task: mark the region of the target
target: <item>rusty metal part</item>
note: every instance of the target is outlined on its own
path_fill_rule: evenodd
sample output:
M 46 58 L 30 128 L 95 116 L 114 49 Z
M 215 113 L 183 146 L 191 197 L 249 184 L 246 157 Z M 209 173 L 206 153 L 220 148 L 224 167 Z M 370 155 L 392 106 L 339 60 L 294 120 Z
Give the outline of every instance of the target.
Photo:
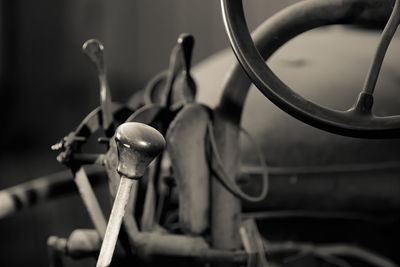
M 165 141 L 162 135 L 155 129 L 145 124 L 133 122 L 129 122 L 123 124 L 116 129 L 115 138 L 117 144 L 118 158 L 117 172 L 121 175 L 120 184 L 114 202 L 104 240 L 101 248 L 99 257 L 96 266 L 109 266 L 112 258 L 121 225 L 129 199 L 131 190 L 136 184 L 138 179 L 142 177 L 145 170 L 153 159 L 164 149 Z
M 277 105 L 291 115 L 313 126 L 329 131 L 345 135 L 370 138 L 396 137 L 400 131 L 400 116 L 384 117 L 376 117 L 369 112 L 372 105 L 372 95 L 361 93 L 357 103 L 364 105 L 362 109 L 351 109 L 345 112 L 327 109 L 306 100 L 294 92 L 276 77 L 266 65 L 264 61 L 270 51 L 263 53 L 262 49 L 258 49 L 264 55 L 263 59 L 254 45 L 246 25 L 241 1 L 222 0 L 224 19 L 235 52 L 242 64 L 261 92 Z M 385 5 L 384 1 L 377 1 L 373 0 L 367 1 L 352 0 L 346 1 L 316 1 L 312 0 L 302 2 L 280 13 L 282 21 L 270 21 L 270 34 L 279 28 L 284 31 L 275 33 L 283 38 L 273 38 L 277 35 L 261 35 L 259 30 L 255 35 L 255 42 L 259 48 L 269 39 L 282 39 L 276 42 L 284 42 L 309 29 L 325 25 L 351 22 L 362 16 L 365 9 L 379 7 L 380 2 Z M 285 28 L 289 18 L 291 23 L 296 26 L 291 29 Z M 353 8 L 357 6 L 357 11 L 350 12 Z M 363 114 L 360 110 L 368 111 Z M 245 96 L 247 92 L 240 92 Z
M 73 181 L 73 177 L 70 171 L 66 170 L 38 178 L 32 180 L 0 191 L 0 218 L 4 218 L 24 209 L 28 207 L 34 206 L 48 200 L 59 198 L 65 195 L 77 192 L 76 187 Z M 85 168 L 91 183 L 94 186 L 100 185 L 106 181 L 103 168 L 96 166 L 89 166 Z
M 100 100 L 102 115 L 102 123 L 103 129 L 107 132 L 113 122 L 112 103 L 111 94 L 107 80 L 105 64 L 104 63 L 104 47 L 101 42 L 95 39 L 90 39 L 85 42 L 82 47 L 83 52 L 85 53 L 94 65 L 95 65 L 100 86 Z
M 185 233 L 198 235 L 207 230 L 209 226 L 210 196 L 209 190 L 210 184 L 209 179 L 210 173 L 209 173 L 206 150 L 206 141 L 207 127 L 209 120 L 209 116 L 208 111 L 205 107 L 198 104 L 186 104 L 170 125 L 166 135 L 167 144 L 167 148 L 172 164 L 175 179 L 177 183 L 179 198 L 179 221 L 181 228 Z

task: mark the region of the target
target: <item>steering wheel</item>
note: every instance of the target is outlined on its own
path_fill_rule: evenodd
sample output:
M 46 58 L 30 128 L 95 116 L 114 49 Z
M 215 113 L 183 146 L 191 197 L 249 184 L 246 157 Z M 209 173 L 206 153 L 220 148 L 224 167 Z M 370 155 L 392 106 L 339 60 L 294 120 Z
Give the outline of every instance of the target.
M 221 0 L 222 9 L 225 26 L 234 52 L 241 65 L 252 81 L 261 92 L 265 96 L 281 109 L 300 120 L 317 128 L 338 134 L 355 137 L 368 138 L 389 138 L 400 137 L 400 115 L 379 117 L 372 113 L 373 101 L 373 93 L 382 62 L 389 44 L 400 21 L 400 0 L 396 0 L 392 13 L 383 32 L 379 45 L 363 88 L 355 101 L 354 105 L 345 111 L 333 110 L 310 101 L 295 92 L 276 76 L 266 64 L 264 58 L 257 49 L 249 32 L 245 18 L 242 1 L 238 0 Z M 270 28 L 269 38 L 283 39 L 287 41 L 299 34 L 314 28 L 326 25 L 356 23 L 369 18 L 365 18 L 365 13 L 373 14 L 374 9 L 379 8 L 383 5 L 388 5 L 388 1 L 374 0 L 307 0 L 294 5 L 278 16 L 285 21 L 275 21 L 269 24 L 282 32 Z M 282 27 L 285 23 L 291 27 Z

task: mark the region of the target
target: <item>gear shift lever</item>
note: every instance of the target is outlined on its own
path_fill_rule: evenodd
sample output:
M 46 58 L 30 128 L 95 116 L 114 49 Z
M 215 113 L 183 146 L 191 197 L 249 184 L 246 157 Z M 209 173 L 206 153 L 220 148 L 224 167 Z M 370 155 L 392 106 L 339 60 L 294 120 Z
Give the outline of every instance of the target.
M 114 251 L 122 221 L 132 188 L 137 185 L 137 181 L 142 177 L 146 169 L 151 162 L 165 147 L 165 141 L 162 135 L 155 129 L 145 124 L 132 122 L 128 122 L 121 125 L 117 128 L 115 136 L 118 152 L 118 166 L 117 170 L 121 177 L 117 195 L 116 195 L 104 238 L 97 263 L 96 267 L 104 267 L 110 265 L 112 256 Z

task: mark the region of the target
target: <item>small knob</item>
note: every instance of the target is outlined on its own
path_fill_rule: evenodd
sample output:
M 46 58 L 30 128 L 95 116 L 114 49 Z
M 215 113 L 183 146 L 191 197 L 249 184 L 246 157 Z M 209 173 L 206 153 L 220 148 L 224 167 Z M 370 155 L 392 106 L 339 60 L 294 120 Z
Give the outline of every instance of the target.
M 99 41 L 95 39 L 89 39 L 83 44 L 82 49 L 83 51 L 93 63 L 96 67 L 99 72 L 103 73 L 105 72 L 104 67 L 104 56 L 103 54 L 104 48 L 103 44 Z
M 152 127 L 142 123 L 133 122 L 129 122 L 121 125 L 117 128 L 115 136 L 118 152 L 118 165 L 117 169 L 118 173 L 128 178 L 137 179 L 143 176 L 145 170 L 152 160 L 161 153 L 165 146 L 165 140 L 161 133 Z

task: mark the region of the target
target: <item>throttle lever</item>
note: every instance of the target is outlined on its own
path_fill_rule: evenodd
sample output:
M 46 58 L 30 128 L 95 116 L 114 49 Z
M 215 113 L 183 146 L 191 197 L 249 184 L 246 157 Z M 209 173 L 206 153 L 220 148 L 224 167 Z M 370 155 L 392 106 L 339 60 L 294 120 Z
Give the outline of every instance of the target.
M 161 101 L 161 104 L 172 109 L 177 109 L 187 102 L 193 102 L 196 92 L 196 84 L 191 76 L 190 71 L 193 47 L 194 47 L 194 37 L 189 34 L 183 33 L 178 38 L 176 46 L 172 50 L 170 58 L 170 63 L 168 71 L 166 83 Z
M 108 84 L 106 76 L 106 70 L 104 60 L 104 47 L 101 42 L 95 39 L 89 39 L 83 44 L 82 48 L 83 52 L 87 55 L 91 62 L 95 65 L 99 81 L 100 87 L 100 97 L 102 117 L 102 122 L 103 128 L 106 132 L 112 123 L 113 119 L 111 93 Z
M 118 164 L 117 171 L 120 175 L 120 184 L 114 202 L 103 243 L 102 244 L 96 267 L 102 267 L 110 265 L 120 229 L 122 221 L 132 188 L 136 186 L 138 181 L 143 175 L 148 166 L 161 152 L 165 146 L 165 141 L 163 136 L 155 129 L 145 124 L 133 122 L 128 122 L 119 126 L 116 131 L 115 137 L 118 153 Z

